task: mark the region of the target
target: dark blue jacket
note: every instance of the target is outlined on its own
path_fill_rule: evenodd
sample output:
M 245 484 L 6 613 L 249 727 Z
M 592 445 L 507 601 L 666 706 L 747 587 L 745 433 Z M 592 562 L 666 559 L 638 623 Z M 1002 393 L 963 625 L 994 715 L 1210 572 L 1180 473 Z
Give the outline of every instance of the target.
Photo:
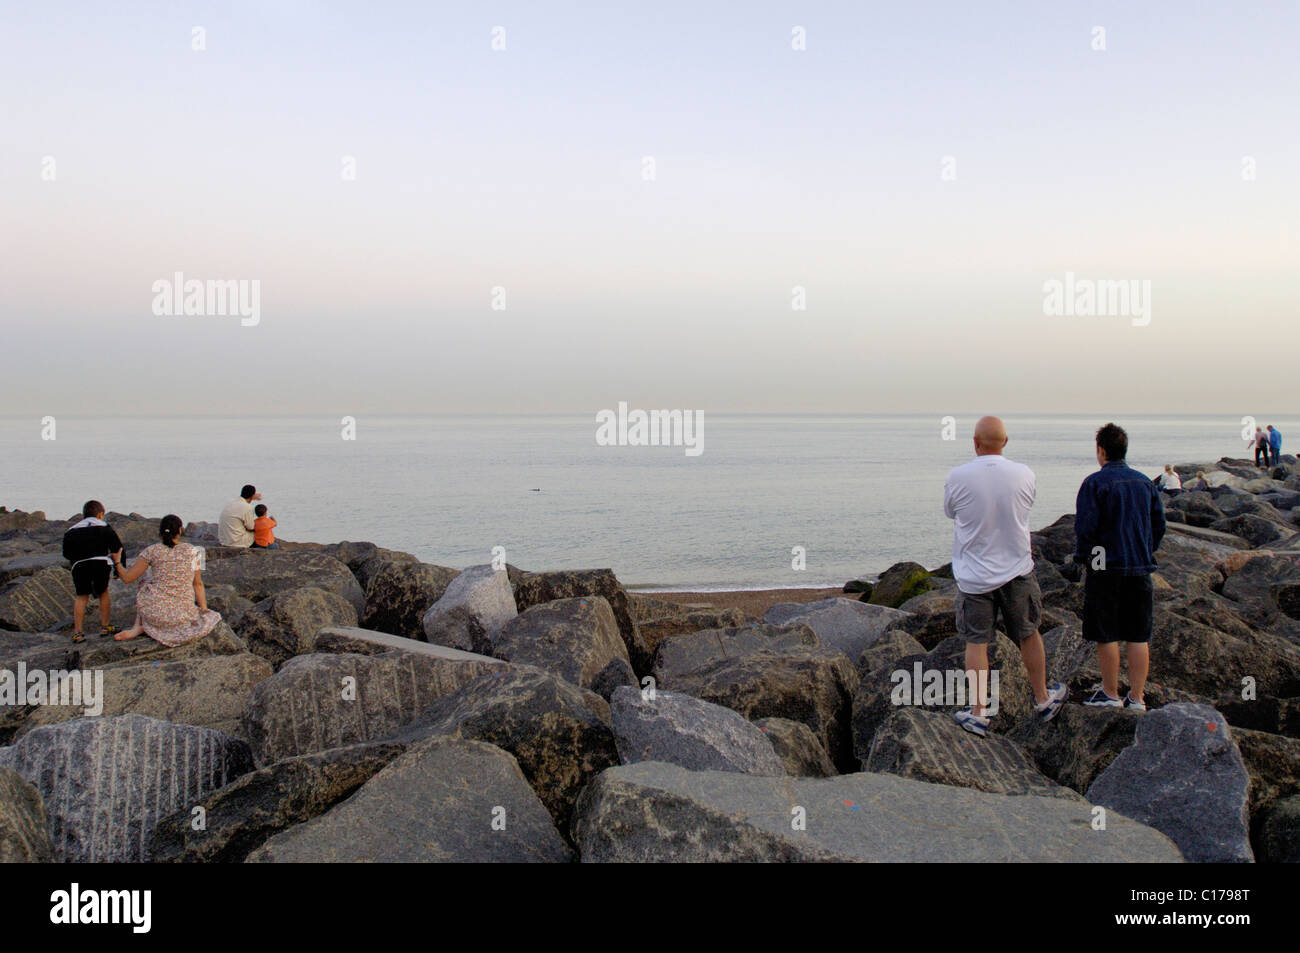
M 1159 491 L 1151 480 L 1122 461 L 1108 463 L 1085 479 L 1080 488 L 1076 502 L 1075 530 L 1077 542 L 1076 559 L 1091 567 L 1094 547 L 1102 546 L 1105 557 L 1105 569 L 1127 575 L 1147 575 L 1156 569 L 1155 553 L 1165 533 L 1166 523 Z

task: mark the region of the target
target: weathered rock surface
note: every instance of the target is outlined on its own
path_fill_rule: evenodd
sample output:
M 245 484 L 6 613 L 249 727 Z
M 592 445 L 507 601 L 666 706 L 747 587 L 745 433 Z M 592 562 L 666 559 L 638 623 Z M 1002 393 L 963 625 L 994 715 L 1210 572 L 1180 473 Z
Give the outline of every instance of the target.
M 532 573 L 522 573 L 514 583 L 514 591 L 517 607 L 521 613 L 534 606 L 555 600 L 598 596 L 605 599 L 613 613 L 626 648 L 628 659 L 637 675 L 648 674 L 652 655 L 641 638 L 637 624 L 632 614 L 629 596 L 610 569 L 595 569 Z
M 351 603 L 335 593 L 313 587 L 306 587 L 280 592 L 248 609 L 235 625 L 236 632 L 247 644 L 249 651 L 264 658 L 277 668 L 296 655 L 311 653 L 314 649 L 315 636 L 321 628 L 331 626 L 353 627 L 358 623 L 357 614 Z
M 857 659 L 857 669 L 861 677 L 885 665 L 895 666 L 903 658 L 913 655 L 924 655 L 927 651 L 919 641 L 905 630 L 897 628 L 889 628 L 879 638 L 865 649 Z
M 928 572 L 919 564 L 912 562 L 901 562 L 893 565 L 884 572 L 874 586 L 868 601 L 872 604 L 893 607 L 897 607 L 912 598 L 930 589 L 933 585 Z
M 1133 740 L 1139 719 L 1143 716 L 1129 709 L 1092 708 L 1077 704 L 1066 704 L 1052 721 L 1045 723 L 1035 718 L 1025 719 L 1013 728 L 1009 735 L 1049 778 L 1081 794 L 1087 791 L 1093 782 Z
M 657 690 L 651 698 L 634 688 L 622 687 L 615 692 L 610 704 L 612 725 L 620 761 L 625 764 L 643 761 L 662 761 L 693 770 L 735 771 L 760 775 L 785 775 L 785 769 L 771 742 L 760 729 L 730 709 L 679 693 Z
M 369 780 L 354 795 L 325 814 L 274 836 L 247 857 L 249 862 L 565 862 L 573 857 L 542 804 L 529 786 L 514 757 L 491 744 L 434 736 L 412 747 Z
M 706 630 L 680 635 L 660 643 L 654 657 L 652 673 L 658 683 L 665 685 L 690 674 L 707 662 L 750 654 L 762 650 L 778 652 L 803 647 L 819 647 L 820 643 L 814 631 L 804 623 L 799 623 L 789 626 L 758 624 L 735 628 Z
M 909 617 L 909 613 L 882 605 L 872 605 L 856 600 L 841 598 L 832 598 L 807 604 L 781 603 L 770 607 L 762 618 L 765 623 L 781 626 L 802 622 L 812 628 L 822 646 L 841 651 L 851 660 L 855 660 L 893 624 Z
M 418 639 L 425 639 L 422 621 L 426 612 L 441 599 L 458 573 L 455 569 L 419 562 L 389 562 L 381 567 L 369 580 L 365 593 L 365 609 L 361 616 L 362 627 Z
M 502 626 L 491 638 L 491 655 L 514 663 L 535 666 L 552 672 L 580 687 L 594 688 L 600 675 L 612 663 L 630 661 L 613 612 L 603 596 L 560 599 L 529 608 Z
M 244 734 L 249 740 L 260 766 L 290 757 L 381 739 L 415 718 L 431 704 L 474 678 L 503 668 L 499 661 L 442 647 L 428 646 L 429 655 L 395 650 L 381 655 L 317 654 L 297 656 L 254 688 L 244 713 Z
M 995 794 L 881 774 L 861 773 L 822 779 L 760 777 L 729 772 L 695 772 L 655 761 L 609 768 L 582 792 L 575 814 L 574 836 L 584 862 L 768 862 L 772 861 L 981 862 L 1176 862 L 1181 858 L 1173 842 L 1155 830 L 1111 813 L 1105 832 L 1092 830 L 1090 805 L 1070 799 Z
M 611 727 L 609 705 L 601 698 L 541 669 L 513 664 L 503 670 L 479 677 L 432 704 L 420 717 L 393 736 L 409 743 L 431 735 L 444 735 L 490 743 L 513 755 L 531 786 L 554 819 L 559 830 L 567 832 L 574 801 L 582 787 L 599 772 L 619 762 Z
M 693 608 L 686 610 L 672 603 L 662 603 L 668 606 L 673 606 L 676 611 L 664 612 L 652 618 L 638 620 L 638 627 L 641 638 L 648 652 L 652 656 L 662 641 L 680 635 L 710 629 L 741 627 L 756 621 L 738 609 Z
M 407 748 L 398 742 L 380 742 L 332 749 L 323 752 L 286 759 L 244 775 L 204 797 L 193 806 L 203 808 L 204 828 L 195 831 L 192 806 L 160 819 L 153 832 L 148 853 L 151 860 L 159 862 L 240 862 L 273 835 L 320 815 L 349 796 Z
M 1087 790 L 1087 800 L 1156 828 L 1172 838 L 1186 859 L 1196 862 L 1248 862 L 1254 860 L 1249 840 L 1248 811 L 1249 776 L 1226 721 L 1217 711 L 1205 705 L 1173 704 L 1144 714 L 1138 722 L 1134 745 L 1124 750 Z
M 807 725 L 784 718 L 771 717 L 756 719 L 751 723 L 766 735 L 788 774 L 800 777 L 831 777 L 838 773 L 820 741 Z
M 997 794 L 1081 798 L 1077 792 L 1057 784 L 1044 775 L 1013 741 L 994 734 L 979 738 L 965 731 L 947 714 L 910 707 L 893 710 L 877 729 L 862 767 L 863 771 L 888 773 L 923 781 L 965 787 Z
M 51 628 L 72 616 L 72 605 L 75 595 L 71 572 L 57 565 L 14 579 L 0 587 L 0 628 L 28 632 L 40 632 Z
M 54 860 L 53 848 L 48 829 L 48 823 L 42 799 L 37 789 L 12 770 L 0 766 L 0 863 L 48 863 Z
M 230 585 L 243 597 L 254 603 L 259 603 L 280 592 L 307 587 L 323 589 L 342 597 L 360 614 L 364 608 L 364 594 L 356 578 L 344 563 L 323 553 L 307 551 L 261 552 L 247 550 L 230 558 L 208 559 L 204 575 L 204 582 Z
M 112 718 L 84 718 L 31 731 L 11 747 L 0 748 L 0 767 L 9 767 L 37 787 L 45 803 L 56 860 L 76 862 L 137 862 L 144 859 L 149 838 L 159 818 L 191 807 L 207 794 L 227 784 L 253 768 L 247 744 L 208 728 L 173 724 L 133 713 Z
M 508 622 L 519 615 L 506 570 L 496 570 L 490 565 L 468 567 L 452 580 L 441 597 L 422 616 L 422 631 L 429 642 L 486 654 L 490 653 L 492 637 Z
M 1294 795 L 1275 803 L 1263 819 L 1259 838 L 1260 854 L 1258 859 L 1265 862 L 1284 863 L 1300 863 L 1300 795 Z
M 765 717 L 780 717 L 806 724 L 812 730 L 840 771 L 854 768 L 850 729 L 853 691 L 858 679 L 855 667 L 842 652 L 800 643 L 798 631 L 785 630 L 786 634 L 775 639 L 749 639 L 739 634 L 732 639 L 721 638 L 725 652 L 749 642 L 743 654 L 704 654 L 702 663 L 687 668 L 669 660 L 664 651 L 675 648 L 676 644 L 708 635 L 718 645 L 719 633 L 701 633 L 667 641 L 660 648 L 659 689 L 682 692 L 732 709 L 750 720 Z M 805 627 L 806 637 L 815 642 L 816 636 Z M 764 641 L 781 647 L 760 648 Z
M 255 685 L 272 675 L 271 666 L 266 660 L 248 653 L 182 659 L 173 661 L 116 665 L 101 669 L 103 679 L 100 717 L 110 717 L 134 713 L 173 723 L 211 728 L 236 737 L 241 734 L 241 716 Z M 85 706 L 44 705 L 36 708 L 27 719 L 19 736 L 43 726 L 62 723 L 88 715 Z

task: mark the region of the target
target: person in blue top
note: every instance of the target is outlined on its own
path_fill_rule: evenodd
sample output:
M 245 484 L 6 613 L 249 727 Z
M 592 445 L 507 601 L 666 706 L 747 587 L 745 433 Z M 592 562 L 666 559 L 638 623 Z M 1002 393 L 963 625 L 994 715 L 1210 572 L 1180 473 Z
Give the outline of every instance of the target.
M 1075 521 L 1076 549 L 1074 560 L 1088 567 L 1084 584 L 1083 637 L 1097 644 L 1102 683 L 1083 701 L 1086 706 L 1126 707 L 1145 712 L 1144 690 L 1149 668 L 1149 645 L 1153 624 L 1153 592 L 1151 574 L 1156 568 L 1155 553 L 1165 533 L 1166 523 L 1159 491 L 1148 477 L 1126 465 L 1127 433 L 1114 423 L 1108 423 L 1096 432 L 1096 456 L 1101 469 L 1084 479 L 1077 496 Z M 1119 691 L 1119 641 L 1126 641 L 1130 689 L 1122 700 Z
M 1280 449 L 1282 441 L 1282 436 L 1279 430 L 1268 424 L 1268 440 L 1271 453 L 1272 465 L 1276 467 L 1280 462 Z

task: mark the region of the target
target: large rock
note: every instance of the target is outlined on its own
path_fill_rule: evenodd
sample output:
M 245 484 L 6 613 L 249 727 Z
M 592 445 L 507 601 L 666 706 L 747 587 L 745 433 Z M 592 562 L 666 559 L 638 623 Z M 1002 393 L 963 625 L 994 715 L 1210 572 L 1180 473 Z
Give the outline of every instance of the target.
M 443 647 L 427 646 L 428 655 L 395 650 L 381 655 L 317 654 L 295 656 L 274 675 L 255 686 L 244 713 L 244 730 L 260 766 L 295 756 L 384 738 L 416 717 L 433 702 L 477 677 L 503 668 L 503 662 Z
M 976 737 L 958 726 L 948 714 L 907 707 L 893 710 L 876 731 L 861 770 L 872 772 L 882 772 L 929 782 L 971 788 L 992 793 L 1014 795 L 1029 794 L 1053 797 L 1080 798 L 1077 793 L 1048 779 L 1015 743 L 1004 737 L 991 734 L 983 738 Z
M 1260 852 L 1259 861 L 1278 863 L 1300 863 L 1300 795 L 1295 795 L 1276 802 L 1262 821 L 1259 839 Z
M 351 603 L 335 593 L 313 587 L 305 587 L 280 592 L 248 609 L 235 625 L 235 630 L 244 640 L 250 651 L 266 659 L 277 668 L 296 655 L 311 653 L 314 649 L 315 637 L 320 629 L 332 626 L 355 627 L 359 619 Z
M 48 823 L 42 799 L 37 789 L 9 768 L 0 768 L 0 863 L 47 863 L 55 860 L 48 828 Z
M 1159 829 L 1175 842 L 1186 859 L 1196 862 L 1249 862 L 1254 859 L 1249 840 L 1248 811 L 1249 776 L 1226 721 L 1219 712 L 1205 705 L 1174 704 L 1146 713 L 1138 723 L 1134 745 L 1124 750 L 1087 790 L 1087 800 Z
M 1211 524 L 1212 529 L 1239 537 L 1247 541 L 1253 547 L 1261 546 L 1284 537 L 1286 533 L 1275 523 L 1258 515 L 1244 514 L 1223 519 Z
M 954 710 L 972 705 L 964 659 L 964 642 L 954 637 L 941 643 L 928 654 L 907 656 L 888 663 L 862 677 L 853 698 L 852 711 L 852 737 L 855 765 L 867 760 L 876 731 L 896 708 L 917 706 L 949 716 Z M 990 644 L 989 703 L 998 707 L 990 719 L 990 730 L 996 734 L 1005 734 L 1021 721 L 1034 715 L 1035 705 L 1027 673 L 1018 648 L 1005 636 L 998 633 Z
M 1179 852 L 1167 837 L 1149 828 L 1112 813 L 1105 831 L 1092 830 L 1090 805 L 1072 799 L 994 794 L 880 774 L 862 773 L 822 779 L 760 777 L 729 772 L 693 772 L 665 763 L 647 762 L 611 768 L 600 775 L 579 797 L 573 831 L 584 862 L 757 862 L 780 861 L 969 862 L 1178 862 Z
M 283 760 L 249 773 L 199 800 L 195 806 L 203 809 L 203 824 L 197 830 L 192 807 L 162 818 L 155 827 L 149 849 L 149 859 L 158 862 L 206 862 L 237 863 L 275 834 L 322 814 L 354 793 L 363 784 L 403 752 L 407 746 L 396 742 L 381 742 L 339 748 Z
M 807 624 L 816 634 L 822 646 L 841 651 L 851 660 L 855 660 L 893 624 L 908 618 L 910 613 L 881 605 L 870 605 L 857 600 L 841 598 L 833 598 L 805 604 L 779 603 L 769 608 L 762 618 L 765 623 L 782 626 L 798 623 Z
M 202 657 L 147 664 L 128 664 L 107 667 L 96 671 L 102 674 L 102 695 L 98 700 L 103 709 L 97 715 L 105 717 L 134 713 L 178 724 L 203 726 L 237 737 L 241 732 L 240 721 L 245 705 L 255 685 L 272 674 L 271 666 L 263 659 L 248 653 Z M 44 705 L 32 712 L 20 734 L 25 734 L 42 726 L 57 724 L 83 717 L 84 707 Z
M 1025 719 L 1013 728 L 1009 735 L 1049 778 L 1082 794 L 1125 748 L 1132 744 L 1139 719 L 1143 716 L 1129 709 L 1087 707 L 1080 704 L 1066 704 L 1052 721 L 1044 722 L 1037 718 Z
M 610 705 L 613 730 L 620 760 L 625 764 L 641 761 L 663 761 L 693 770 L 720 770 L 762 775 L 785 775 L 785 767 L 764 732 L 732 710 L 675 692 L 657 691 L 651 697 L 631 687 L 622 687 L 615 692 Z
M 662 641 L 680 635 L 710 629 L 740 627 L 755 621 L 739 609 L 691 608 L 683 611 L 683 607 L 664 602 L 664 606 L 672 606 L 674 611 L 662 611 L 650 619 L 638 619 L 638 630 L 647 651 L 653 655 Z
M 425 639 L 422 621 L 425 614 L 445 593 L 458 574 L 455 569 L 424 563 L 391 562 L 381 567 L 369 580 L 365 594 L 365 610 L 361 617 L 362 627 L 418 639 Z
M 0 587 L 0 628 L 28 632 L 40 632 L 51 628 L 72 616 L 75 592 L 70 571 L 57 566 L 42 569 L 30 575 L 21 576 Z
M 242 596 L 257 604 L 280 592 L 307 587 L 313 587 L 332 592 L 349 602 L 360 616 L 364 608 L 364 594 L 356 578 L 343 562 L 322 553 L 307 551 L 245 551 L 231 558 L 208 559 L 204 575 L 204 582 L 230 585 Z
M 589 570 L 567 570 L 537 573 L 522 573 L 514 584 L 514 591 L 517 607 L 521 613 L 534 606 L 555 600 L 598 596 L 605 599 L 613 613 L 630 662 L 637 675 L 648 674 L 652 656 L 640 635 L 637 624 L 633 616 L 628 594 L 610 569 Z
M 567 832 L 573 804 L 580 789 L 600 771 L 619 762 L 611 727 L 609 705 L 600 697 L 541 669 L 513 664 L 499 672 L 479 677 L 432 704 L 422 715 L 395 736 L 409 742 L 435 733 L 491 743 L 515 756 L 523 772 L 561 831 Z
M 805 724 L 782 718 L 758 718 L 751 723 L 766 735 L 788 774 L 801 777 L 831 777 L 838 773 L 821 743 L 811 729 Z
M 779 717 L 808 724 L 840 771 L 856 768 L 852 752 L 850 726 L 853 690 L 858 680 L 856 669 L 843 653 L 813 645 L 793 643 L 776 648 L 754 647 L 739 655 L 718 655 L 687 671 L 673 664 L 657 670 L 659 689 L 681 692 L 730 708 L 751 720 L 764 717 Z M 698 636 L 683 636 L 660 645 L 660 662 L 664 662 L 664 650 Z M 723 641 L 727 648 L 736 647 L 746 640 L 741 637 Z M 805 627 L 809 639 L 817 638 Z
M 857 660 L 857 669 L 861 677 L 885 665 L 896 666 L 899 660 L 912 655 L 925 655 L 927 650 L 922 644 L 905 630 L 891 627 L 863 651 Z
M 45 803 L 56 860 L 76 862 L 137 862 L 144 859 L 149 838 L 159 818 L 193 807 L 207 794 L 227 784 L 253 768 L 247 744 L 208 728 L 169 723 L 135 713 L 111 718 L 84 718 L 31 731 L 14 745 L 0 749 L 0 766 L 12 769 L 37 787 Z
M 429 642 L 486 654 L 490 652 L 492 639 L 503 626 L 517 616 L 518 612 L 506 570 L 495 570 L 490 564 L 467 568 L 453 579 L 443 594 L 422 616 L 422 632 Z
M 931 581 L 930 574 L 921 565 L 913 562 L 901 562 L 893 565 L 884 572 L 874 586 L 868 601 L 873 604 L 897 608 L 910 599 L 930 589 L 935 584 Z
M 806 624 L 798 623 L 790 626 L 759 624 L 742 627 L 706 630 L 680 635 L 660 643 L 655 653 L 652 670 L 656 682 L 665 685 L 689 676 L 705 664 L 722 659 L 741 656 L 760 651 L 779 652 L 807 647 L 817 647 L 821 645 L 814 631 Z
M 1300 793 L 1300 740 L 1258 731 L 1233 728 L 1232 733 L 1250 777 L 1249 813 L 1252 835 L 1258 835 L 1262 822 L 1277 801 Z
M 348 560 L 348 564 L 364 591 L 368 587 L 370 582 L 385 566 L 395 563 L 417 563 L 421 561 L 415 555 L 377 547 L 358 561 Z
M 276 835 L 249 855 L 248 862 L 568 862 L 572 853 L 554 827 L 552 819 L 526 781 L 514 757 L 491 744 L 435 736 L 414 746 L 370 779 L 352 797 L 321 816 Z
M 626 649 L 611 608 L 605 598 L 588 596 L 560 599 L 531 607 L 506 623 L 491 638 L 491 653 L 494 657 L 551 671 L 577 686 L 595 689 L 598 677 L 613 663 L 629 663 Z
M 67 568 L 67 563 L 59 552 L 32 552 L 0 559 L 0 586 L 20 577 L 29 576 L 47 568 Z

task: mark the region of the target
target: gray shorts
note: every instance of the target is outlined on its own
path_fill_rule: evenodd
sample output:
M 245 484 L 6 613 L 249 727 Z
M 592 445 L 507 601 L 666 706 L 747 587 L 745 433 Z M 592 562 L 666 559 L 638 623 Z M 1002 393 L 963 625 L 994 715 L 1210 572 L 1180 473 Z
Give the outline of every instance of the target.
M 958 633 L 970 644 L 987 644 L 991 640 L 999 613 L 1007 634 L 1017 644 L 1037 630 L 1041 616 L 1042 602 L 1041 591 L 1033 571 L 1011 580 L 991 592 L 980 594 L 968 594 L 959 591 L 955 600 L 956 625 Z

